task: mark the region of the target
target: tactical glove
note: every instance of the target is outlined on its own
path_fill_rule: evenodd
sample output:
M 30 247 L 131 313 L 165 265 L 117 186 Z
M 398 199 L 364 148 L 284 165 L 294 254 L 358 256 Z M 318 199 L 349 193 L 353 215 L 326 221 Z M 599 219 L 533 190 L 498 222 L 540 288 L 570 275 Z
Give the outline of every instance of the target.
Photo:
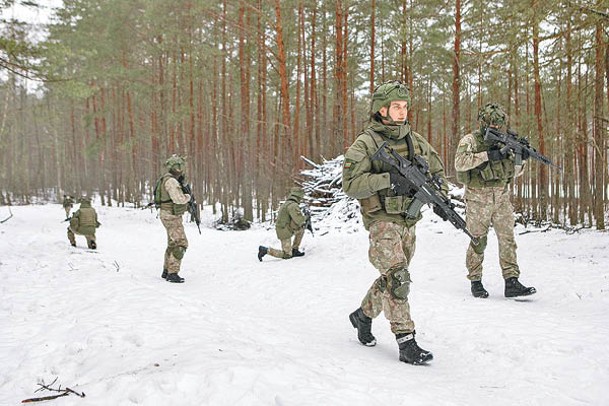
M 403 176 L 396 172 L 389 172 L 390 176 L 391 188 L 398 196 L 405 196 L 409 194 L 410 190 L 407 180 Z
M 502 152 L 502 150 L 498 149 L 492 149 L 487 151 L 489 161 L 498 161 L 506 158 L 507 157 L 507 153 Z
M 529 150 L 527 149 L 523 149 L 521 154 L 522 158 L 523 161 L 528 159 L 530 156 Z

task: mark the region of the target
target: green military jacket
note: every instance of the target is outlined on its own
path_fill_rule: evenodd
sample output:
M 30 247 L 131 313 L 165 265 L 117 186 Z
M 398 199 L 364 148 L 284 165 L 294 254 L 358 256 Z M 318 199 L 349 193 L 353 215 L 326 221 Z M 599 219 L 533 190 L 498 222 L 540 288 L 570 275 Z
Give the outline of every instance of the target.
M 278 239 L 283 240 L 291 238 L 293 235 L 304 227 L 306 220 L 299 206 L 301 198 L 293 193 L 291 193 L 279 209 L 275 228 Z
M 70 228 L 75 232 L 79 234 L 86 235 L 95 235 L 96 228 L 100 226 L 95 209 L 90 206 L 92 205 L 88 202 L 82 202 L 79 209 L 73 214 L 70 220 Z
M 475 132 L 466 135 L 460 140 L 455 157 L 455 168 L 457 172 L 457 180 L 467 186 L 475 188 L 490 187 L 503 187 L 510 183 L 514 177 L 516 172 L 513 154 L 510 153 L 506 158 L 498 161 L 488 161 L 488 150 L 492 147 L 484 140 L 481 130 L 476 130 Z
M 405 214 L 413 199 L 407 196 L 396 196 L 390 186 L 389 166 L 379 161 L 373 161 L 369 158 L 376 152 L 382 143 L 386 141 L 391 148 L 401 155 L 410 159 L 412 154 L 422 156 L 429 165 L 429 169 L 432 175 L 437 175 L 443 180 L 443 184 L 447 185 L 444 177 L 444 167 L 436 151 L 422 136 L 412 131 L 409 125 L 397 126 L 389 126 L 373 121 L 370 126 L 361 133 L 345 154 L 342 183 L 343 189 L 347 195 L 358 200 L 365 228 L 368 229 L 373 222 L 380 221 L 393 222 L 411 227 L 421 218 L 420 212 L 415 218 L 409 218 Z M 413 152 L 408 150 L 409 138 L 412 143 Z M 447 191 L 446 185 L 443 191 Z

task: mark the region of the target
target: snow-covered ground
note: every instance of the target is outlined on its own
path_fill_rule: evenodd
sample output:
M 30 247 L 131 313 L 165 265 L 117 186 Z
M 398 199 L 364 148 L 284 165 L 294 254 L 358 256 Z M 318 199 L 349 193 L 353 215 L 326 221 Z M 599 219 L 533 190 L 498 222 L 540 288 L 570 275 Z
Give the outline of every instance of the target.
M 102 225 L 98 232 L 98 251 L 86 250 L 83 236 L 77 236 L 78 248 L 69 246 L 61 205 L 12 206 L 13 218 L 0 225 L 0 405 L 18 405 L 23 399 L 51 394 L 34 392 L 42 381 L 84 392 L 87 397 L 68 396 L 47 402 L 54 405 L 283 405 L 363 405 L 609 405 L 609 235 L 584 229 L 570 236 L 558 230 L 517 235 L 523 283 L 537 287 L 538 293 L 530 301 L 505 300 L 494 235 L 489 238 L 484 282 L 491 295 L 487 300 L 471 298 L 463 264 L 468 238 L 427 211 L 418 228 L 417 251 L 410 270 L 414 281 L 410 299 L 419 345 L 434 352 L 434 360 L 429 366 L 411 366 L 398 361 L 397 345 L 382 314 L 372 325 L 378 346 L 370 348 L 360 345 L 348 320 L 377 274 L 367 260 L 368 235 L 360 224 L 319 224 L 315 237 L 306 232 L 303 247 L 307 256 L 286 261 L 267 257 L 261 264 L 256 257 L 258 244 L 278 246 L 273 229 L 259 225 L 248 231 L 218 231 L 211 228 L 211 212 L 206 208 L 201 236 L 193 223 L 185 224 L 190 245 L 183 263 L 184 284 L 170 284 L 160 278 L 165 241 L 164 229 L 153 211 L 96 206 Z M 8 216 L 7 207 L 0 207 L 0 220 Z

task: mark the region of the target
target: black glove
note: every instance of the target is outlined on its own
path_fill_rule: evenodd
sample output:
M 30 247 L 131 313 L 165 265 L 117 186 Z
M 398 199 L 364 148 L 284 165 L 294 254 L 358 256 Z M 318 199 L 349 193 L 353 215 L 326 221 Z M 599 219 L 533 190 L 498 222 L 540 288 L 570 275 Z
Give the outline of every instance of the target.
M 436 205 L 434 205 L 433 208 L 433 212 L 441 218 L 442 218 L 443 221 L 447 221 L 448 219 L 448 218 L 447 214 Z
M 521 154 L 522 158 L 523 161 L 528 159 L 530 156 L 529 150 L 527 149 L 523 149 Z
M 398 196 L 405 196 L 409 194 L 410 188 L 407 181 L 403 176 L 396 172 L 389 172 L 390 176 L 391 188 Z
M 501 149 L 492 149 L 487 151 L 489 161 L 498 161 L 506 158 L 507 157 L 507 153 L 503 153 Z

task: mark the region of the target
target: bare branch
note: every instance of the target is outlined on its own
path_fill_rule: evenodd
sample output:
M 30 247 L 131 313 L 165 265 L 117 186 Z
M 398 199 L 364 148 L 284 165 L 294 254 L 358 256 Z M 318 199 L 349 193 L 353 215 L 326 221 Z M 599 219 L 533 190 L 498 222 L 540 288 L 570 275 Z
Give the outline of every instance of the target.
M 12 210 L 11 212 L 10 206 L 8 206 L 9 214 L 11 214 L 7 218 L 0 221 L 0 225 L 1 224 L 7 221 L 11 218 L 13 217 Z

